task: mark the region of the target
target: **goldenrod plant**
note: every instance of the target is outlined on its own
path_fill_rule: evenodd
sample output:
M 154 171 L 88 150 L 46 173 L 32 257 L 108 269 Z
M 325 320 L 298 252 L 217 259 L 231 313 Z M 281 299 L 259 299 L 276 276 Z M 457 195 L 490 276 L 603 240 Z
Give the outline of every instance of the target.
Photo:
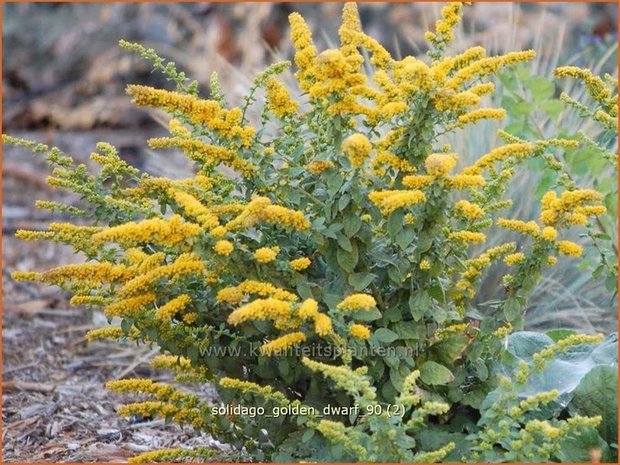
M 278 76 L 292 65 L 286 61 L 272 65 L 257 77 L 240 106 L 229 107 L 213 75 L 209 100 L 199 97 L 197 84 L 149 49 L 122 41 L 120 45 L 151 61 L 175 86 L 174 91 L 130 84 L 126 90 L 138 106 L 163 109 L 170 115 L 169 136 L 148 140 L 149 148 L 181 150 L 195 165 L 195 174 L 184 179 L 155 178 L 127 164 L 110 144 L 100 143 L 90 158 L 102 167 L 95 175 L 56 149 L 5 135 L 2 140 L 45 156 L 53 169 L 48 184 L 82 195 L 83 207 L 40 201 L 37 206 L 81 217 L 83 222 L 54 224 L 46 231 L 17 231 L 18 238 L 68 243 L 89 261 L 39 272 L 19 270 L 12 277 L 57 285 L 72 292 L 74 305 L 100 306 L 114 326 L 90 331 L 88 339 L 125 339 L 161 348 L 152 366 L 174 370 L 179 382 L 213 383 L 220 398 L 210 401 L 176 387 L 144 379 L 110 381 L 108 388 L 144 399 L 121 407 L 119 414 L 159 417 L 195 428 L 235 447 L 251 459 L 265 461 L 507 461 L 570 460 L 574 457 L 547 444 L 554 438 L 577 441 L 584 435 L 607 443 L 606 459 L 615 453 L 612 436 L 592 428 L 609 422 L 608 413 L 543 409 L 558 395 L 557 388 L 520 390 L 548 361 L 575 347 L 593 347 L 602 337 L 559 333 L 550 334 L 541 353 L 511 368 L 509 356 L 520 357 L 518 338 L 536 341 L 537 334 L 522 332 L 528 298 L 534 286 L 561 255 L 579 260 L 583 247 L 567 238 L 567 233 L 607 214 L 602 195 L 589 187 L 565 183 L 554 186 L 542 197 L 540 217 L 527 221 L 512 216 L 506 191 L 520 164 L 533 159 L 549 160 L 549 150 L 591 143 L 582 137 L 525 140 L 503 131 L 504 143 L 465 165 L 450 146 L 439 143 L 440 136 L 485 119 L 504 119 L 504 108 L 480 108 L 481 98 L 494 92 L 493 75 L 536 56 L 532 49 L 493 57 L 477 46 L 451 57 L 445 54 L 465 5 L 455 1 L 444 7 L 433 31 L 427 34 L 428 59 L 394 59 L 382 45 L 363 32 L 355 4 L 344 5 L 339 48 L 318 51 L 303 17 L 293 12 L 290 17 L 297 88 L 287 88 Z M 617 113 L 616 94 L 600 91 L 599 80 L 585 71 L 559 68 L 558 76 L 581 77 L 603 107 L 588 117 L 612 127 Z M 492 266 L 503 270 L 503 288 L 492 313 L 479 320 L 474 304 L 481 278 Z M 179 447 L 136 456 L 133 461 L 207 460 L 212 452 Z M 607 352 L 588 368 L 595 369 L 618 362 Z M 484 246 L 490 237 L 501 237 L 500 245 Z M 584 391 L 580 384 L 562 394 Z M 564 169 L 557 160 L 546 169 Z

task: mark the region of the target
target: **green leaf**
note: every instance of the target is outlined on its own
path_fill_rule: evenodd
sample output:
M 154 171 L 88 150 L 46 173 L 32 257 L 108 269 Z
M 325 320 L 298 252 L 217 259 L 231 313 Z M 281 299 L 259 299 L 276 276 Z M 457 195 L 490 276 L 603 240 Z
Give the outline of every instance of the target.
M 338 203 L 338 207 L 339 211 L 343 211 L 349 204 L 351 198 L 349 194 L 345 193 L 339 198 Z
M 370 310 L 361 310 L 351 313 L 351 319 L 364 322 L 373 321 L 381 318 L 382 316 L 381 312 L 378 309 L 374 308 Z
M 596 429 L 591 427 L 584 430 L 579 434 L 563 437 L 560 441 L 560 450 L 556 453 L 559 460 L 565 463 L 591 463 L 590 451 L 593 449 L 601 449 L 603 462 L 607 463 L 611 462 L 611 457 L 609 446 L 599 435 Z
M 551 338 L 554 342 L 557 342 L 569 336 L 576 334 L 575 330 L 559 328 L 561 329 L 554 329 L 546 332 L 545 334 Z
M 360 229 L 362 225 L 362 221 L 360 217 L 357 213 L 353 212 L 349 212 L 345 217 L 343 221 L 344 227 L 344 233 L 349 237 L 353 237 Z
M 354 273 L 349 276 L 348 281 L 351 286 L 357 291 L 361 291 L 367 288 L 377 276 L 371 273 Z
M 415 238 L 414 232 L 408 229 L 402 229 L 396 236 L 396 242 L 401 249 L 405 249 L 412 243 Z
M 527 79 L 526 83 L 530 90 L 534 99 L 538 101 L 547 99 L 553 96 L 555 91 L 555 87 L 554 83 L 545 78 L 541 76 L 533 76 Z
M 432 385 L 444 385 L 450 383 L 454 378 L 454 376 L 450 370 L 444 366 L 432 361 L 427 361 L 420 367 L 420 378 L 425 384 Z
M 353 272 L 354 269 L 358 262 L 359 257 L 356 248 L 353 248 L 351 252 L 347 252 L 347 251 L 339 248 L 336 255 L 338 263 L 342 269 L 349 273 Z
M 352 245 L 350 239 L 346 236 L 342 234 L 338 234 L 337 237 L 337 242 L 340 247 L 344 250 L 348 252 L 352 252 Z
M 419 291 L 411 295 L 408 302 L 410 312 L 413 317 L 415 321 L 419 321 L 425 314 L 429 310 L 431 302 L 431 299 L 427 292 Z
M 412 339 L 417 340 L 424 339 L 426 335 L 427 330 L 425 325 L 411 321 L 401 322 L 395 327 L 395 330 L 401 339 Z
M 390 237 L 395 238 L 400 231 L 403 227 L 404 221 L 404 212 L 400 209 L 394 212 L 388 217 L 387 224 L 387 230 Z
M 550 99 L 539 103 L 539 108 L 547 113 L 551 118 L 556 119 L 564 109 L 564 104 L 561 100 L 557 99 Z
M 607 366 L 599 366 L 592 369 L 588 374 L 584 376 L 574 392 L 574 396 L 569 406 L 570 411 L 580 415 L 589 416 L 594 416 L 601 415 L 603 419 L 598 429 L 602 437 L 608 442 L 617 442 L 618 427 L 617 416 L 618 412 L 617 399 L 618 376 L 617 367 Z
M 378 342 L 385 343 L 389 343 L 393 342 L 398 339 L 398 334 L 391 330 L 386 328 L 378 328 L 373 334 L 372 338 Z
M 506 318 L 509 322 L 515 321 L 523 312 L 522 307 L 516 298 L 510 298 L 505 301 L 503 308 L 504 314 Z

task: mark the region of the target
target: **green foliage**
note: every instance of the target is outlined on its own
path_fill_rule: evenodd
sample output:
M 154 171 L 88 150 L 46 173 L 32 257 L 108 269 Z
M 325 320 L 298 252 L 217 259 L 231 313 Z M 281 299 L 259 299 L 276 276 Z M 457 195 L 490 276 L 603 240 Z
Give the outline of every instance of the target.
M 296 98 L 276 79 L 291 63 L 276 63 L 257 76 L 240 107 L 229 108 L 213 75 L 210 100 L 198 98 L 196 84 L 153 51 L 123 42 L 176 84 L 175 92 L 141 86 L 126 89 L 137 105 L 163 109 L 170 114 L 170 136 L 149 140 L 151 149 L 180 149 L 195 165 L 195 176 L 185 179 L 153 178 L 126 164 L 109 144 L 100 144 L 92 157 L 102 168 L 94 176 L 55 149 L 4 136 L 3 140 L 44 154 L 55 167 L 50 184 L 81 194 L 88 206 L 83 215 L 98 219 L 95 228 L 56 223 L 47 231 L 19 231 L 23 239 L 52 239 L 87 253 L 90 262 L 37 272 L 18 272 L 13 277 L 58 285 L 76 293 L 73 303 L 103 306 L 105 315 L 119 326 L 91 333 L 89 337 L 127 338 L 159 347 L 165 355 L 153 365 L 176 370 L 178 380 L 214 383 L 221 405 L 149 380 L 120 380 L 108 384 L 119 393 L 135 392 L 147 400 L 121 406 L 122 415 L 158 416 L 208 433 L 259 461 L 365 461 L 432 462 L 457 459 L 503 461 L 562 459 L 556 446 L 545 446 L 544 439 L 596 438 L 586 428 L 597 426 L 608 439 L 610 415 L 589 401 L 589 385 L 602 382 L 588 375 L 569 386 L 537 387 L 545 376 L 551 378 L 575 358 L 580 344 L 598 342 L 598 337 L 555 332 L 549 336 L 510 332 L 523 327 L 528 298 L 559 254 L 580 257 L 582 247 L 561 237 L 570 228 L 606 214 L 599 192 L 560 182 L 542 197 L 540 222 L 511 219 L 499 213 L 509 207 L 508 187 L 519 166 L 527 162 L 554 176 L 562 169 L 555 152 L 577 147 L 582 139 L 530 137 L 500 132 L 505 142 L 456 172 L 458 157 L 439 137 L 482 119 L 502 119 L 504 109 L 474 108 L 494 87 L 483 80 L 498 70 L 533 58 L 533 50 L 488 58 L 478 46 L 453 57 L 443 55 L 463 7 L 458 1 L 444 8 L 435 33 L 428 34 L 430 64 L 412 57 L 394 61 L 380 44 L 362 32 L 354 4 L 345 5 L 340 48 L 317 53 L 302 17 L 290 16 L 300 98 Z M 487 303 L 492 312 L 482 317 L 475 303 L 481 277 L 492 265 L 503 270 L 503 297 Z M 558 111 L 552 83 L 539 77 L 526 77 L 532 95 L 544 111 Z M 610 363 L 607 344 L 603 349 L 583 349 L 578 359 L 584 375 Z M 506 93 L 508 111 L 521 118 L 533 110 L 529 102 Z M 564 419 L 554 403 L 562 394 L 577 398 Z M 487 235 L 502 239 L 498 247 L 469 248 L 487 242 Z M 195 459 L 207 454 L 180 451 L 179 457 Z M 519 242 L 506 242 L 506 231 L 519 234 Z M 174 457 L 170 451 L 146 458 Z M 249 111 L 260 121 L 251 126 Z M 505 381 L 505 371 L 516 379 Z

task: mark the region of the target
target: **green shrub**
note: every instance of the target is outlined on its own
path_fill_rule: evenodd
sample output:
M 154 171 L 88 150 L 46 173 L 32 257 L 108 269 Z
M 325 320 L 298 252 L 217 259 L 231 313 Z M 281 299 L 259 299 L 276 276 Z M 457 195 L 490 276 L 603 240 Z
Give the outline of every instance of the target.
M 103 306 L 105 314 L 119 325 L 89 332 L 89 338 L 127 338 L 162 348 L 153 366 L 177 370 L 179 382 L 213 382 L 223 403 L 219 406 L 169 385 L 143 379 L 111 381 L 107 386 L 118 392 L 140 393 L 150 399 L 121 407 L 122 415 L 157 416 L 207 432 L 258 460 L 351 461 L 531 460 L 562 459 L 555 448 L 546 445 L 545 437 L 578 438 L 603 421 L 599 414 L 561 418 L 544 408 L 556 398 L 556 391 L 519 392 L 534 371 L 570 347 L 601 341 L 600 336 L 568 336 L 519 365 L 512 383 L 504 380 L 507 334 L 522 328 L 528 295 L 559 255 L 580 257 L 583 247 L 564 238 L 568 230 L 607 214 L 600 192 L 567 183 L 542 195 L 540 220 L 526 222 L 501 214 L 512 202 L 504 195 L 519 163 L 542 159 L 545 169 L 564 169 L 552 154 L 555 147 L 571 149 L 585 143 L 583 138 L 556 138 L 526 141 L 502 132 L 507 142 L 461 167 L 450 146 L 438 146 L 438 137 L 483 119 L 502 119 L 507 112 L 500 108 L 477 108 L 481 97 L 495 91 L 489 79 L 499 70 L 533 58 L 533 50 L 487 58 L 481 46 L 447 57 L 444 49 L 460 19 L 462 3 L 445 6 L 435 32 L 428 33 L 430 64 L 413 57 L 395 61 L 379 43 L 362 32 L 355 5 L 346 4 L 339 33 L 342 47 L 317 53 L 304 20 L 297 13 L 290 16 L 299 89 L 292 94 L 276 78 L 290 63 L 277 63 L 258 76 L 241 106 L 228 109 L 214 75 L 210 100 L 199 99 L 196 85 L 149 49 L 122 42 L 123 46 L 139 53 L 177 85 L 174 91 L 131 85 L 127 90 L 138 106 L 160 108 L 171 114 L 170 136 L 149 140 L 152 149 L 179 149 L 196 164 L 196 176 L 184 179 L 153 178 L 126 164 L 110 144 L 101 143 L 91 157 L 102 169 L 93 175 L 56 149 L 3 135 L 3 142 L 24 146 L 45 155 L 53 168 L 50 184 L 82 195 L 84 209 L 43 201 L 39 206 L 97 220 L 94 225 L 52 224 L 48 231 L 19 231 L 18 237 L 69 243 L 90 261 L 41 272 L 16 272 L 13 277 L 62 286 L 74 293 L 73 304 Z M 503 297 L 492 303 L 494 312 L 479 320 L 474 303 L 481 278 L 493 263 L 503 269 Z M 596 119 L 610 123 L 618 111 L 607 91 L 594 95 L 603 106 Z M 168 449 L 136 457 L 135 461 L 170 460 L 176 453 Z M 208 458 L 209 452 L 178 450 L 178 458 Z M 498 246 L 484 247 L 488 237 L 503 238 Z M 519 243 L 503 240 L 507 233 L 518 233 Z M 478 243 L 483 251 L 472 256 L 470 245 Z M 248 118 L 253 110 L 260 121 L 253 127 Z M 599 82 L 590 75 L 585 86 Z

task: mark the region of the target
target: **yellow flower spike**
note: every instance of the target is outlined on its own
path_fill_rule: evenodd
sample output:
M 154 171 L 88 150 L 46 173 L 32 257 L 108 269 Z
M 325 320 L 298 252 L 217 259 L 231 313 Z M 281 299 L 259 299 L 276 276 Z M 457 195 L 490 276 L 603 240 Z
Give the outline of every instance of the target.
M 115 242 L 126 247 L 134 247 L 137 245 L 145 243 L 154 243 L 162 246 L 177 247 L 187 242 L 187 240 L 198 235 L 201 229 L 199 225 L 183 221 L 179 215 L 174 215 L 168 219 L 156 218 L 144 220 L 140 222 L 130 222 L 117 226 L 106 229 L 93 235 L 92 238 L 96 243 L 111 242 Z
M 457 158 L 455 154 L 433 153 L 428 156 L 425 161 L 425 167 L 428 175 L 435 176 L 442 176 L 446 175 L 449 171 L 455 167 L 457 162 Z
M 171 118 L 169 122 L 169 129 L 170 133 L 174 136 L 181 137 L 191 137 L 191 131 L 185 127 L 181 121 L 175 118 Z
M 370 336 L 370 331 L 368 327 L 364 325 L 358 324 L 352 324 L 349 329 L 349 333 L 352 337 L 363 340 L 367 340 Z
M 494 74 L 502 68 L 516 63 L 528 61 L 534 58 L 536 54 L 534 50 L 526 50 L 528 51 L 513 52 L 500 56 L 483 58 L 472 63 L 458 71 L 454 76 L 446 82 L 446 86 L 453 89 L 457 89 L 467 82 L 476 78 L 480 78 Z
M 556 264 L 557 262 L 557 257 L 550 255 L 549 255 L 546 262 L 548 266 L 552 266 Z
M 214 214 L 197 199 L 193 196 L 185 192 L 171 189 L 169 193 L 178 205 L 189 215 L 193 217 L 205 228 L 209 230 L 219 226 L 219 218 Z
M 157 319 L 170 319 L 175 317 L 180 311 L 184 310 L 191 301 L 191 297 L 185 294 L 183 294 L 166 303 L 158 309 L 155 315 Z
M 434 176 L 428 175 L 408 175 L 403 178 L 403 186 L 413 189 L 420 189 L 429 186 L 433 181 L 435 179 Z
M 267 81 L 266 90 L 266 100 L 267 102 L 266 107 L 278 117 L 282 119 L 286 117 L 296 115 L 298 110 L 298 103 L 292 99 L 286 87 L 275 78 L 271 78 Z
M 463 174 L 475 175 L 481 173 L 483 169 L 491 167 L 496 162 L 505 160 L 510 157 L 514 157 L 518 159 L 524 158 L 530 155 L 534 152 L 535 148 L 534 144 L 526 143 L 514 143 L 493 149 L 492 151 L 478 159 L 473 166 L 464 169 Z
M 426 259 L 424 259 L 420 262 L 419 267 L 419 269 L 422 270 L 430 270 L 432 266 L 430 261 Z
M 474 123 L 483 119 L 495 119 L 499 120 L 504 119 L 506 115 L 506 111 L 503 109 L 481 108 L 469 112 L 462 115 L 458 117 L 458 121 L 461 126 Z
M 561 241 L 557 242 L 558 250 L 561 253 L 568 256 L 578 257 L 583 254 L 583 247 L 573 242 L 565 240 L 566 241 Z
M 233 244 L 229 241 L 225 240 L 219 240 L 213 247 L 214 252 L 219 255 L 224 256 L 228 256 L 233 252 L 234 248 Z
M 91 305 L 102 306 L 106 305 L 110 303 L 111 299 L 98 295 L 78 295 L 73 296 L 70 300 L 70 305 L 74 306 L 87 305 Z
M 387 216 L 396 210 L 400 208 L 412 206 L 422 202 L 426 201 L 426 197 L 423 192 L 416 190 L 390 190 L 388 191 L 373 191 L 369 194 L 369 198 L 381 211 L 382 215 Z
M 540 228 L 536 222 L 532 221 L 526 222 L 519 220 L 515 220 L 500 218 L 496 221 L 497 226 L 501 227 L 532 236 L 536 237 L 541 233 Z
M 311 265 L 311 260 L 306 257 L 302 257 L 297 259 L 292 260 L 289 262 L 292 269 L 296 271 L 302 271 L 306 269 Z
M 129 317 L 133 316 L 138 312 L 153 304 L 157 297 L 154 293 L 146 293 L 139 296 L 117 300 L 104 308 L 104 313 L 106 317 Z
M 260 351 L 262 355 L 272 356 L 275 355 L 279 355 L 287 349 L 295 345 L 297 345 L 306 340 L 305 334 L 301 332 L 294 332 L 285 335 L 273 340 L 268 343 L 264 344 L 260 347 Z
M 245 294 L 250 295 L 256 295 L 260 297 L 273 297 L 277 299 L 291 302 L 295 302 L 297 300 L 297 296 L 287 291 L 277 287 L 269 283 L 251 280 L 246 280 L 238 285 L 221 289 L 218 293 L 216 299 L 218 303 L 239 304 L 243 299 Z
M 477 174 L 472 175 L 468 174 L 459 174 L 452 176 L 448 176 L 445 181 L 448 186 L 454 189 L 460 190 L 478 187 L 482 187 L 486 184 L 486 180 L 481 175 Z
M 435 36 L 426 38 L 432 42 L 438 41 L 447 42 L 451 42 L 454 38 L 453 28 L 461 21 L 461 13 L 463 2 L 449 2 L 447 6 L 443 7 L 441 11 L 441 18 L 435 23 Z
M 359 294 L 353 294 L 347 297 L 343 300 L 337 305 L 337 309 L 343 311 L 371 310 L 376 307 L 376 300 L 371 296 L 367 294 L 357 293 Z
M 318 304 L 315 300 L 310 298 L 305 300 L 297 309 L 297 316 L 303 320 L 313 319 L 314 320 L 319 313 L 318 310 L 319 309 Z
M 285 319 L 290 315 L 292 307 L 290 302 L 285 301 L 274 298 L 268 298 L 266 299 L 257 299 L 237 309 L 230 314 L 227 320 L 229 324 L 236 326 L 250 320 L 274 320 Z
M 548 226 L 543 228 L 542 233 L 542 238 L 547 241 L 555 241 L 557 237 L 557 230 L 552 227 Z
M 345 139 L 342 144 L 342 150 L 344 154 L 348 156 L 354 168 L 360 168 L 364 162 L 368 157 L 372 149 L 372 145 L 366 136 L 358 133 L 350 136 Z
M 306 168 L 308 172 L 314 175 L 318 175 L 327 170 L 335 167 L 334 163 L 330 161 L 316 160 L 306 164 Z
M 468 219 L 471 220 L 479 219 L 485 215 L 485 211 L 478 205 L 470 202 L 466 200 L 459 200 L 455 205 L 455 210 L 460 214 L 461 214 Z
M 131 328 L 129 332 L 125 333 L 121 327 L 115 326 L 110 327 L 100 328 L 90 330 L 86 333 L 86 337 L 87 341 L 92 342 L 96 340 L 108 339 L 111 340 L 118 340 L 124 337 L 131 339 L 137 339 L 140 335 L 139 331 L 135 328 Z
M 509 266 L 517 265 L 525 260 L 525 255 L 522 253 L 514 253 L 512 254 L 506 255 L 504 259 L 504 263 Z
M 277 247 L 263 247 L 256 250 L 253 255 L 255 260 L 261 264 L 266 264 L 275 261 L 276 257 L 280 250 L 280 248 L 276 246 Z
M 305 21 L 302 16 L 297 13 L 293 13 L 289 16 L 291 40 L 295 49 L 294 59 L 295 63 L 300 70 L 296 73 L 301 89 L 305 91 L 309 91 L 309 86 L 308 79 L 310 75 L 310 70 L 314 63 L 317 53 L 316 49 L 312 41 L 312 34 Z
M 333 333 L 333 329 L 332 322 L 331 318 L 325 314 L 320 314 L 315 315 L 314 318 L 315 333 L 319 336 L 323 337 Z
M 486 241 L 486 236 L 484 233 L 468 231 L 459 231 L 450 233 L 449 238 L 456 240 L 460 242 L 471 243 L 481 243 Z

